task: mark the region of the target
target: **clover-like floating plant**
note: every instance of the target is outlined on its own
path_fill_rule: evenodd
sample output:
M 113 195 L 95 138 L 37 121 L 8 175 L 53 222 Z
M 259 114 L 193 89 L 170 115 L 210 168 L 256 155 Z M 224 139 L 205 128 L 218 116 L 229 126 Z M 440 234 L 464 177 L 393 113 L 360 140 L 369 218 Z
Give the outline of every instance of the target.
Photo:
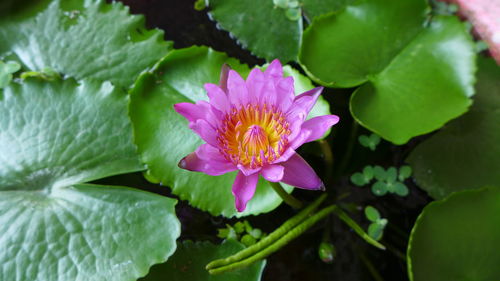
M 339 117 L 334 115 L 319 116 L 305 120 L 321 92 L 323 87 L 316 88 L 295 97 L 293 77 L 283 77 L 282 65 L 278 60 L 274 60 L 264 72 L 257 68 L 251 71 L 246 81 L 235 71 L 224 65 L 219 85 L 207 83 L 205 87 L 210 101 L 199 101 L 195 104 L 189 103 L 179 103 L 174 106 L 175 110 L 189 121 L 189 127 L 205 141 L 196 151 L 183 158 L 179 163 L 179 167 L 192 171 L 197 171 L 215 176 L 239 170 L 231 191 L 236 199 L 236 209 L 241 213 L 254 194 L 259 175 L 271 182 L 281 182 L 304 189 L 322 190 L 325 186 L 310 165 L 294 150 L 303 144 L 321 138 L 329 128 L 339 121 Z

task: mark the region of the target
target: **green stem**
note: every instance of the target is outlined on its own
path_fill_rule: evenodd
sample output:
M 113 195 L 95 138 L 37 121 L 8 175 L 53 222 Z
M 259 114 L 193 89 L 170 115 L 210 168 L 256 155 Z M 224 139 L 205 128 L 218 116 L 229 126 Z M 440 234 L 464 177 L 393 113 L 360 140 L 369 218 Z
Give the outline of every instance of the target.
M 325 180 L 328 186 L 331 181 L 333 169 L 333 164 L 334 160 L 332 151 L 330 146 L 328 142 L 324 139 L 320 141 L 319 142 L 320 146 L 323 154 L 326 166 L 326 175 Z
M 380 249 L 385 250 L 385 246 L 380 243 L 368 235 L 363 229 L 340 208 L 338 208 L 334 210 L 335 214 L 350 227 L 363 239 L 368 243 Z
M 365 265 L 372 276 L 374 280 L 379 281 L 384 281 L 384 280 L 376 268 L 369 259 L 365 256 L 363 252 L 361 252 L 356 246 L 356 250 L 358 253 L 358 255 L 361 259 L 364 264 Z
M 387 243 L 387 242 L 388 241 L 384 242 L 384 243 L 389 251 L 391 252 L 402 261 L 406 264 L 407 263 L 406 256 L 405 254 L 400 251 L 395 247 Z
M 276 193 L 282 198 L 285 203 L 296 209 L 298 209 L 302 208 L 303 204 L 303 203 L 284 190 L 280 183 L 276 182 L 269 182 Z
M 285 222 L 281 226 L 264 238 L 257 243 L 233 255 L 223 259 L 214 260 L 207 265 L 206 268 L 208 270 L 230 264 L 238 261 L 248 257 L 252 255 L 271 244 L 282 237 L 287 233 L 293 228 L 305 219 L 313 212 L 317 209 L 322 202 L 326 199 L 326 194 L 323 194 L 317 199 L 312 203 L 302 210 L 296 215 Z
M 294 239 L 299 236 L 311 227 L 320 220 L 331 213 L 338 208 L 335 204 L 325 208 L 308 218 L 298 225 L 289 231 L 279 239 L 275 242 L 262 250 L 251 256 L 239 261 L 216 268 L 210 269 L 209 272 L 211 274 L 219 274 L 225 272 L 234 270 L 240 268 L 246 267 L 255 262 L 265 258 L 271 254 L 277 251 Z
M 348 145 L 345 151 L 346 151 L 344 155 L 337 171 L 337 172 L 340 176 L 345 170 L 346 169 L 351 157 L 353 148 L 356 141 L 356 139 L 358 128 L 358 124 L 355 119 L 353 119 L 352 126 L 349 139 L 348 141 Z

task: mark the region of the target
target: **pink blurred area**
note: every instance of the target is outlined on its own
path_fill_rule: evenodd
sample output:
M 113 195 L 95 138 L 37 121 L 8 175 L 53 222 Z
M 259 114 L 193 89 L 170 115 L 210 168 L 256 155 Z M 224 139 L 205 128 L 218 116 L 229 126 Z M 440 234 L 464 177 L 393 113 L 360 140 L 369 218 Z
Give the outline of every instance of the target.
M 457 4 L 459 8 L 459 14 L 472 23 L 474 30 L 480 38 L 488 44 L 490 53 L 500 66 L 500 0 L 442 0 L 440 1 Z

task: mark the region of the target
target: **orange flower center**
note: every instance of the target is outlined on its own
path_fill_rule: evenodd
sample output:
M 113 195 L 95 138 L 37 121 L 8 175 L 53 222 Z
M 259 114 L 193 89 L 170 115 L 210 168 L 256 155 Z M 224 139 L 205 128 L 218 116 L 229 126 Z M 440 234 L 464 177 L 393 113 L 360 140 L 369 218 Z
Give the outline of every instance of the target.
M 226 159 L 236 164 L 240 164 L 247 167 L 254 168 L 260 167 L 267 163 L 269 163 L 280 157 L 285 150 L 288 143 L 288 137 L 290 133 L 289 124 L 282 112 L 273 107 L 269 107 L 265 104 L 261 105 L 249 105 L 238 108 L 234 108 L 228 113 L 224 117 L 221 127 L 217 130 L 218 134 L 219 149 Z

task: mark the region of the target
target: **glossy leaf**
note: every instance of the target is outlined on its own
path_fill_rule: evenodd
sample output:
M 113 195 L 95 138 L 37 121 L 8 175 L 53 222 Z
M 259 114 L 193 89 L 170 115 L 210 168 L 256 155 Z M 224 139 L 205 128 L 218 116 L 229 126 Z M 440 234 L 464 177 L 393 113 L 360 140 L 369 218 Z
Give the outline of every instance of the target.
M 425 207 L 414 226 L 410 238 L 407 257 L 410 280 L 415 281 L 469 280 L 482 281 L 496 280 L 500 274 L 500 226 L 500 188 L 490 188 L 477 191 L 466 191 L 455 193 L 443 200 L 432 203 Z
M 226 0 L 209 0 L 210 16 L 215 20 L 222 29 L 229 31 L 244 48 L 248 48 L 255 55 L 270 61 L 276 58 L 280 59 L 284 63 L 296 60 L 302 37 L 302 21 L 299 16 L 296 20 L 286 14 L 288 10 L 275 6 L 272 0 L 244 0 L 240 1 Z M 300 9 L 298 9 L 299 14 L 300 16 Z
M 189 280 L 206 281 L 257 281 L 261 280 L 261 276 L 266 263 L 265 260 L 256 263 L 246 268 L 239 270 L 218 275 L 210 275 L 205 267 L 210 261 L 228 256 L 237 252 L 243 249 L 243 245 L 233 240 L 227 240 L 220 245 L 215 245 L 209 242 L 199 242 L 185 241 L 178 244 L 178 249 L 175 253 L 166 263 L 153 266 L 150 272 L 146 277 L 139 279 L 139 281 L 185 281 Z
M 66 1 L 56 0 L 38 13 L 34 13 L 30 7 L 17 8 L 15 13 L 0 19 L 0 56 L 9 55 L 22 63 L 26 70 L 38 71 L 48 67 L 67 75 L 81 79 L 88 78 L 110 81 L 117 85 L 125 87 L 130 86 L 141 71 L 151 66 L 168 52 L 171 44 L 163 41 L 163 32 L 158 30 L 150 31 L 145 29 L 143 16 L 129 15 L 128 8 L 117 2 L 109 5 L 100 0 L 74 0 Z
M 500 132 L 499 128 L 500 120 L 500 69 L 493 60 L 481 58 L 479 64 L 478 81 L 476 85 L 476 94 L 474 104 L 467 114 L 450 123 L 439 132 L 429 138 L 416 147 L 407 160 L 413 168 L 413 175 L 419 186 L 425 190 L 434 198 L 442 198 L 455 191 L 467 189 L 480 188 L 484 186 L 500 186 Z
M 151 265 L 165 260 L 175 249 L 175 239 L 179 236 L 180 226 L 174 211 L 175 200 L 141 191 L 123 187 L 100 186 L 80 183 L 118 174 L 141 170 L 143 166 L 139 163 L 132 140 L 132 131 L 127 115 L 128 96 L 108 83 L 69 80 L 50 82 L 28 79 L 21 83 L 13 82 L 0 93 L 0 231 L 2 235 L 0 239 L 0 280 L 133 280 L 146 274 Z
M 395 0 L 358 1 L 337 14 L 331 14 L 315 20 L 305 33 L 299 60 L 311 77 L 321 84 L 338 87 L 351 87 L 361 85 L 351 97 L 350 107 L 353 115 L 362 125 L 395 144 L 404 144 L 412 137 L 430 132 L 441 127 L 446 122 L 464 113 L 472 102 L 468 99 L 473 93 L 475 62 L 474 45 L 463 24 L 454 17 L 441 16 L 435 17 L 429 25 L 424 27 L 427 6 L 424 0 L 399 1 Z
M 333 12 L 339 11 L 347 5 L 355 2 L 356 0 L 301 0 L 304 15 L 310 22 L 315 17 Z
M 173 110 L 173 104 L 181 102 L 189 102 L 193 103 L 198 100 L 206 100 L 207 96 L 202 86 L 206 83 L 218 83 L 221 66 L 226 63 L 245 76 L 249 71 L 248 67 L 225 55 L 205 47 L 192 47 L 171 52 L 157 67 L 154 72 L 146 73 L 139 78 L 132 92 L 132 100 L 130 108 L 130 114 L 134 125 L 135 137 L 143 161 L 147 164 L 151 174 L 172 188 L 173 193 L 188 201 L 193 206 L 208 211 L 214 215 L 223 215 L 227 217 L 248 215 L 271 211 L 281 203 L 281 199 L 272 189 L 268 183 L 261 178 L 258 184 L 256 193 L 243 213 L 237 213 L 234 204 L 234 199 L 231 189 L 236 173 L 232 172 L 221 176 L 211 176 L 178 168 L 177 164 L 184 157 L 195 150 L 202 143 L 201 139 L 188 128 L 187 121 Z M 292 187 L 286 186 L 286 190 L 290 191 Z

